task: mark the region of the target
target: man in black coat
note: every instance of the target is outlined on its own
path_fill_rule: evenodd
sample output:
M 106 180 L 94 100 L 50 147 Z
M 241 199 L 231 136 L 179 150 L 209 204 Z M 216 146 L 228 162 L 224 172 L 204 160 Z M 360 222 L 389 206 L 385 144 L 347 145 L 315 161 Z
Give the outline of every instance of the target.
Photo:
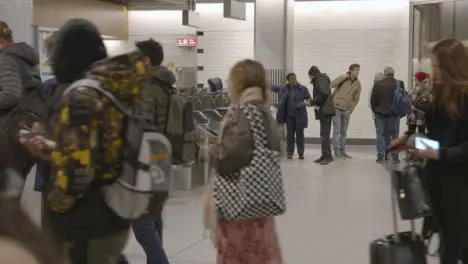
M 330 137 L 332 117 L 335 115 L 335 109 L 332 96 L 330 84 L 331 82 L 329 77 L 325 73 L 321 73 L 317 66 L 312 66 L 308 72 L 309 77 L 313 86 L 313 98 L 309 102 L 310 106 L 314 107 L 316 120 L 320 120 L 320 133 L 322 156 L 314 162 L 319 163 L 322 165 L 327 165 L 334 161 L 331 151 L 331 144 Z

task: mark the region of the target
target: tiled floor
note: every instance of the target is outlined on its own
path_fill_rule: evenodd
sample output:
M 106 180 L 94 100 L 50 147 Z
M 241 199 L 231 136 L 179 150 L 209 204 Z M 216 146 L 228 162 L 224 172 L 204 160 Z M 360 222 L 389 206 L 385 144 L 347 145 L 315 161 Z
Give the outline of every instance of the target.
M 306 153 L 306 160 L 283 161 L 283 171 L 287 193 L 288 209 L 287 213 L 277 219 L 283 254 L 286 264 L 304 264 L 315 263 L 336 264 L 340 263 L 359 264 L 369 263 L 368 256 L 368 246 L 370 241 L 391 232 L 391 218 L 389 180 L 388 174 L 382 166 L 375 163 L 374 147 L 352 147 L 349 152 L 355 159 L 338 161 L 328 166 L 320 166 L 313 163 L 319 152 L 317 148 L 311 146 Z M 173 264 L 215 264 L 215 252 L 210 241 L 202 236 L 202 226 L 201 219 L 203 190 L 196 190 L 189 194 L 180 195 L 169 202 L 164 213 L 165 226 L 164 235 L 165 248 Z M 27 184 L 23 204 L 34 219 L 39 219 L 40 208 L 38 195 L 32 192 L 31 180 Z M 132 264 L 146 264 L 145 256 L 132 236 L 125 252 Z M 401 223 L 401 228 L 409 228 L 408 223 Z

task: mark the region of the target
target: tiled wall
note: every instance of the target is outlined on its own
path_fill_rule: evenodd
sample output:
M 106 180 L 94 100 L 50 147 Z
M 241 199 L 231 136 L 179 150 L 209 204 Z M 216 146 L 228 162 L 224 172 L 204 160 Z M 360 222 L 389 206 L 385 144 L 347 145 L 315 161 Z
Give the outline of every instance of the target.
M 370 90 L 372 86 L 374 74 L 388 65 L 395 68 L 398 78 L 408 83 L 409 5 L 408 0 L 396 0 L 390 1 L 381 0 L 353 1 L 295 2 L 294 70 L 298 75 L 300 82 L 308 83 L 307 70 L 312 65 L 317 65 L 332 78 L 346 72 L 349 64 L 356 62 L 361 64 L 361 77 L 362 89 L 361 100 L 352 118 L 348 137 L 353 138 L 375 138 L 375 131 L 370 111 L 368 106 Z M 167 61 L 173 61 L 179 65 L 203 68 L 198 74 L 198 83 L 205 83 L 209 77 L 219 76 L 226 81 L 229 70 L 236 61 L 246 58 L 254 58 L 253 32 L 254 28 L 254 4 L 247 4 L 247 21 L 230 20 L 222 18 L 222 4 L 197 4 L 197 11 L 201 16 L 201 25 L 198 29 L 181 26 L 181 11 L 129 11 L 129 27 L 130 37 L 126 49 L 133 48 L 133 41 L 152 37 L 162 42 L 165 48 Z M 203 48 L 203 54 L 176 47 L 175 42 L 177 38 L 189 35 L 196 36 L 196 31 L 203 32 L 198 48 Z M 319 126 L 310 110 L 310 125 L 306 132 L 306 137 L 319 137 Z
M 15 42 L 26 42 L 32 44 L 33 39 L 32 26 L 32 0 L 0 0 L 0 21 L 3 21 L 9 24 L 13 31 Z
M 295 58 L 294 69 L 300 81 L 304 83 L 308 81 L 307 72 L 311 65 L 316 65 L 333 79 L 346 72 L 350 64 L 358 62 L 361 66 L 360 80 L 362 84 L 362 89 L 360 102 L 352 116 L 348 134 L 348 138 L 375 138 L 375 130 L 369 106 L 369 94 L 373 84 L 374 74 L 387 66 L 395 67 L 397 77 L 408 83 L 409 6 L 408 1 L 395 0 L 391 1 L 364 1 L 296 2 L 295 9 Z M 319 137 L 319 125 L 314 120 L 314 114 L 309 114 L 309 127 L 306 131 L 306 137 Z M 403 119 L 402 124 L 406 123 Z

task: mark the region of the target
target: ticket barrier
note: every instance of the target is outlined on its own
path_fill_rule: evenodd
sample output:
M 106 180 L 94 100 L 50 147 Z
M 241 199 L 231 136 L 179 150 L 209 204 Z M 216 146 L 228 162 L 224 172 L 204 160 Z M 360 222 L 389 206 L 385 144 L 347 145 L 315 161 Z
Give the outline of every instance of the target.
M 204 185 L 207 183 L 208 175 L 208 150 L 207 139 L 204 131 L 200 129 L 200 125 L 204 124 L 209 126 L 209 119 L 200 111 L 193 111 L 193 115 L 195 124 L 195 128 L 194 135 L 199 146 L 198 160 L 189 164 L 177 165 L 173 165 L 173 175 L 171 185 L 171 191 L 189 191 L 193 189 Z

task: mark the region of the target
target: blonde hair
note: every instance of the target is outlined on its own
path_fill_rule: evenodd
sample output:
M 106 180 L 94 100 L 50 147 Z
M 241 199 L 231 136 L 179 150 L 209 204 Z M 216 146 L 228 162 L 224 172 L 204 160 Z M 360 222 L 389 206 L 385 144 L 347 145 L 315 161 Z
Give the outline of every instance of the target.
M 374 77 L 374 83 L 378 82 L 379 81 L 384 80 L 385 76 L 384 77 L 384 73 L 380 72 L 377 72 Z
M 243 91 L 249 88 L 253 87 L 257 87 L 262 89 L 262 93 L 264 102 L 268 102 L 269 98 L 269 93 L 270 89 L 266 71 L 262 64 L 257 61 L 248 59 L 237 62 L 230 71 L 229 77 L 230 89 L 230 99 L 234 102 L 238 102 Z

